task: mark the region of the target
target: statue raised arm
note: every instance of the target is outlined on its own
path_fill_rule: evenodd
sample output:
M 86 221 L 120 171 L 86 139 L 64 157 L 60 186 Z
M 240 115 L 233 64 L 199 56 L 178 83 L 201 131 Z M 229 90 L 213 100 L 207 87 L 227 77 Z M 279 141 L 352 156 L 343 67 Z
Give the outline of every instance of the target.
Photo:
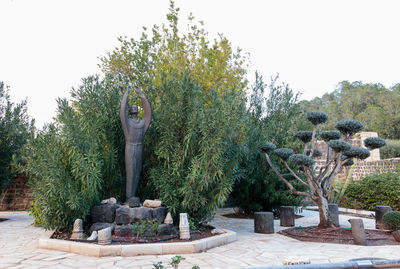
M 134 89 L 141 99 L 144 111 L 144 116 L 143 120 L 138 120 L 138 110 L 137 106 L 132 106 L 129 110 L 130 117 L 127 116 L 126 111 L 130 89 L 130 86 L 127 92 L 125 92 L 121 103 L 120 116 L 125 138 L 125 156 L 126 178 L 126 199 L 136 196 L 135 195 L 139 180 L 142 166 L 143 143 L 144 136 L 150 124 L 151 118 L 151 108 L 145 96 L 139 87 L 135 86 Z

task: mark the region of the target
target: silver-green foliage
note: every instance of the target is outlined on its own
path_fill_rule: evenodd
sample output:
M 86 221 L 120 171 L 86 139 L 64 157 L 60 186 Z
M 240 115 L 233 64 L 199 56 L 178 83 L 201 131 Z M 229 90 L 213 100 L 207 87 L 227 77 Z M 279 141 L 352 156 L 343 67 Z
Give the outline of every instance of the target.
M 72 101 L 68 103 L 67 99 L 58 99 L 56 122 L 46 126 L 29 142 L 22 153 L 23 165 L 20 166 L 20 170 L 30 175 L 30 184 L 32 188 L 36 210 L 35 215 L 39 217 L 42 226 L 48 229 L 66 230 L 71 229 L 73 221 L 78 218 L 84 219 L 90 210 L 91 206 L 106 196 L 111 195 L 118 197 L 121 183 L 120 172 L 120 157 L 123 139 L 119 118 L 119 104 L 121 96 L 121 85 L 110 77 L 102 80 L 97 77 L 90 77 L 83 80 L 79 87 L 71 91 Z

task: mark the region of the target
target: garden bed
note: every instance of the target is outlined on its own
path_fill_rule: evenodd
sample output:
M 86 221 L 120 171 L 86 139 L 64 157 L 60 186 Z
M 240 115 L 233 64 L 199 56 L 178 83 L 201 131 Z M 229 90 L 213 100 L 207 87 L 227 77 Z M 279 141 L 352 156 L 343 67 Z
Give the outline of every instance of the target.
M 68 252 L 83 255 L 99 257 L 110 256 L 122 256 L 126 257 L 142 255 L 155 255 L 178 254 L 183 254 L 198 253 L 208 249 L 223 245 L 236 241 L 236 233 L 232 231 L 224 229 L 221 229 L 224 233 L 202 238 L 203 239 L 195 239 L 195 234 L 191 240 L 181 240 L 176 238 L 171 241 L 155 242 L 151 243 L 127 242 L 123 243 L 117 242 L 110 245 L 100 245 L 96 243 L 80 242 L 62 239 L 39 239 L 38 246 L 40 248 Z
M 121 237 L 113 235 L 112 237 L 112 241 L 111 245 L 131 244 L 162 243 L 185 242 L 190 242 L 194 241 L 219 235 L 211 232 L 211 228 L 206 230 L 192 231 L 190 232 L 191 238 L 186 240 L 187 239 L 179 239 L 179 235 L 171 235 L 149 236 L 142 236 L 138 238 L 136 237 Z M 98 244 L 97 241 L 86 240 L 70 239 L 70 234 L 66 233 L 54 232 L 50 239 L 57 239 L 75 242 Z
M 319 228 L 316 226 L 312 226 L 310 227 L 295 227 L 283 230 L 277 233 L 302 241 L 313 242 L 329 243 L 350 244 L 354 244 L 354 239 L 350 228 Z M 395 240 L 390 231 L 378 230 L 371 230 L 367 229 L 365 230 L 367 241 L 367 246 L 394 245 L 400 245 L 400 243 Z

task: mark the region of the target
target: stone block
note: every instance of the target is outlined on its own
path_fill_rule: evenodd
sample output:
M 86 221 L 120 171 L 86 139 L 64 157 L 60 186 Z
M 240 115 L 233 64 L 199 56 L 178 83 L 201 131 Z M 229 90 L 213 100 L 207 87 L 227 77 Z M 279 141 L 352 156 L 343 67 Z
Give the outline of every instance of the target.
M 392 208 L 390 206 L 378 205 L 375 207 L 375 215 L 376 229 L 382 229 L 387 230 L 388 228 L 386 224 L 383 220 L 383 216 L 388 212 L 392 212 Z
M 134 235 L 133 230 L 133 225 L 129 224 L 128 225 L 124 225 L 118 226 L 115 228 L 115 236 L 122 237 L 132 237 Z
M 140 198 L 138 197 L 131 197 L 130 199 L 129 197 L 127 204 L 128 202 L 129 207 L 133 208 L 135 207 L 139 207 L 141 206 L 140 202 Z
M 280 209 L 280 226 L 285 227 L 291 227 L 295 225 L 295 220 L 294 207 L 292 206 L 281 206 Z
M 117 225 L 129 224 L 131 222 L 130 213 L 130 209 L 128 208 L 121 207 L 116 210 L 116 214 L 115 221 Z
M 339 209 L 337 204 L 328 204 L 329 211 L 329 215 L 330 219 L 336 227 L 338 227 L 340 226 L 339 221 Z
M 110 227 L 112 230 L 113 233 L 115 229 L 115 224 L 113 223 L 97 222 L 93 224 L 92 224 L 89 230 L 91 234 L 92 233 L 94 232 L 92 231 L 97 231 Z
M 269 234 L 274 233 L 274 217 L 272 212 L 255 212 L 254 215 L 254 232 L 256 233 L 260 233 Z
M 104 204 L 100 205 L 97 205 L 91 208 L 91 219 L 93 223 L 100 222 L 102 222 L 113 223 L 115 219 L 115 214 L 116 210 L 119 206 L 115 204 L 109 205 L 111 204 Z
M 130 221 L 133 222 L 144 220 L 148 219 L 151 220 L 153 219 L 152 209 L 151 208 L 141 207 L 137 207 L 135 208 L 131 208 L 130 211 Z
M 362 219 L 351 219 L 347 220 L 351 223 L 352 234 L 354 239 L 355 244 L 360 245 L 367 245 L 367 243 L 365 231 Z
M 152 218 L 157 221 L 161 223 L 163 223 L 165 219 L 168 212 L 167 208 L 165 207 L 160 207 L 152 209 Z

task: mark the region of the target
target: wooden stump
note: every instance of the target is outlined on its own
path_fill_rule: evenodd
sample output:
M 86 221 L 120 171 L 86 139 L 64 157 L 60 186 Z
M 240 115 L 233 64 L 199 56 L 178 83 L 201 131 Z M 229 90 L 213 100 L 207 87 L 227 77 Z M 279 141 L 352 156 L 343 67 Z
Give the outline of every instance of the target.
M 255 212 L 254 215 L 254 232 L 256 233 L 260 233 L 269 234 L 274 233 L 274 217 L 272 212 Z
M 285 227 L 290 227 L 295 226 L 295 218 L 294 207 L 292 206 L 281 206 L 280 209 L 280 226 Z
M 340 226 L 339 221 L 339 212 L 338 205 L 336 204 L 328 204 L 329 212 L 330 219 L 336 227 L 338 227 Z
M 378 205 L 375 208 L 375 215 L 376 229 L 384 229 L 384 230 L 388 229 L 388 228 L 383 220 L 383 217 L 385 213 L 392 211 L 392 209 L 390 206 Z

